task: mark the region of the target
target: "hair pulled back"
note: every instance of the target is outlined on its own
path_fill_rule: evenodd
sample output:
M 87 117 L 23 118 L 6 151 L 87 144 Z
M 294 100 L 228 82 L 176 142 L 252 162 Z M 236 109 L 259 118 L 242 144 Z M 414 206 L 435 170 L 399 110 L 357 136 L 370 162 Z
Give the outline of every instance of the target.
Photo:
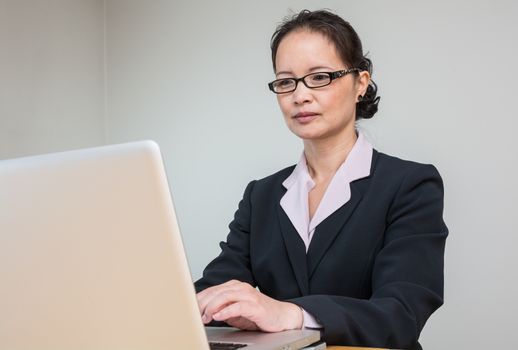
M 302 29 L 322 34 L 334 44 L 339 55 L 344 63 L 350 68 L 358 68 L 362 71 L 366 71 L 372 74 L 372 61 L 363 54 L 361 40 L 351 25 L 339 16 L 327 10 L 319 10 L 315 11 L 303 10 L 301 12 L 285 19 L 276 29 L 271 38 L 271 44 L 272 60 L 274 71 L 276 70 L 276 61 L 277 51 L 280 43 L 285 36 L 291 32 Z M 373 80 L 371 80 L 365 94 L 356 105 L 356 120 L 372 118 L 377 111 L 380 98 L 377 94 L 377 86 Z

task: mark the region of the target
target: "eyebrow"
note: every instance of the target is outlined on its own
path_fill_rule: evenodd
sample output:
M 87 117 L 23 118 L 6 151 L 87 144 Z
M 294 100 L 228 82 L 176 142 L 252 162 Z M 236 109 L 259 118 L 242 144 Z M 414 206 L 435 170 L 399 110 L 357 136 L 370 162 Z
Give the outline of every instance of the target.
M 311 73 L 316 71 L 329 70 L 333 71 L 335 69 L 328 66 L 314 66 L 309 69 L 308 72 Z M 294 74 L 290 71 L 280 71 L 276 73 L 276 76 L 283 74 L 287 74 L 292 75 Z

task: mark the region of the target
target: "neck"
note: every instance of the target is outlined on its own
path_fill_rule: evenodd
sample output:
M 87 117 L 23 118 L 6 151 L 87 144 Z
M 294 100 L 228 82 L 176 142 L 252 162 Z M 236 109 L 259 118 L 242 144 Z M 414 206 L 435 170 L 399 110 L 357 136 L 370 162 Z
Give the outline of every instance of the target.
M 357 139 L 356 133 L 353 129 L 353 132 L 337 140 L 304 140 L 304 153 L 306 158 L 308 170 L 310 175 L 314 181 L 325 180 L 332 178 L 340 166 L 343 164 L 354 145 Z

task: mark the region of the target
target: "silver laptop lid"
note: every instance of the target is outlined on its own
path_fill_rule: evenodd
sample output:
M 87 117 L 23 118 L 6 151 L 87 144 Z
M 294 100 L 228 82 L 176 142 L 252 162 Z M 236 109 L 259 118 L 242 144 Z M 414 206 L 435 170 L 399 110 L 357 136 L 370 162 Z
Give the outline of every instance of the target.
M 0 161 L 0 349 L 207 349 L 207 341 L 201 321 L 158 146 L 151 141 L 142 142 Z

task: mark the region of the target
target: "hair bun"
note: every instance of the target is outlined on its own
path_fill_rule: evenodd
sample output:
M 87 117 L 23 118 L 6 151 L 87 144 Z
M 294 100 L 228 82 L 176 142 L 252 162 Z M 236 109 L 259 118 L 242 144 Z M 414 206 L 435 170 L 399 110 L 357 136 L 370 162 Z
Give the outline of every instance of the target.
M 378 106 L 380 98 L 377 94 L 377 84 L 371 79 L 367 88 L 366 92 L 361 100 L 357 102 L 356 109 L 356 120 L 363 119 L 371 119 L 378 110 Z M 367 71 L 371 76 L 372 72 L 372 63 L 370 59 L 364 56 L 361 62 L 357 67 L 362 71 Z

